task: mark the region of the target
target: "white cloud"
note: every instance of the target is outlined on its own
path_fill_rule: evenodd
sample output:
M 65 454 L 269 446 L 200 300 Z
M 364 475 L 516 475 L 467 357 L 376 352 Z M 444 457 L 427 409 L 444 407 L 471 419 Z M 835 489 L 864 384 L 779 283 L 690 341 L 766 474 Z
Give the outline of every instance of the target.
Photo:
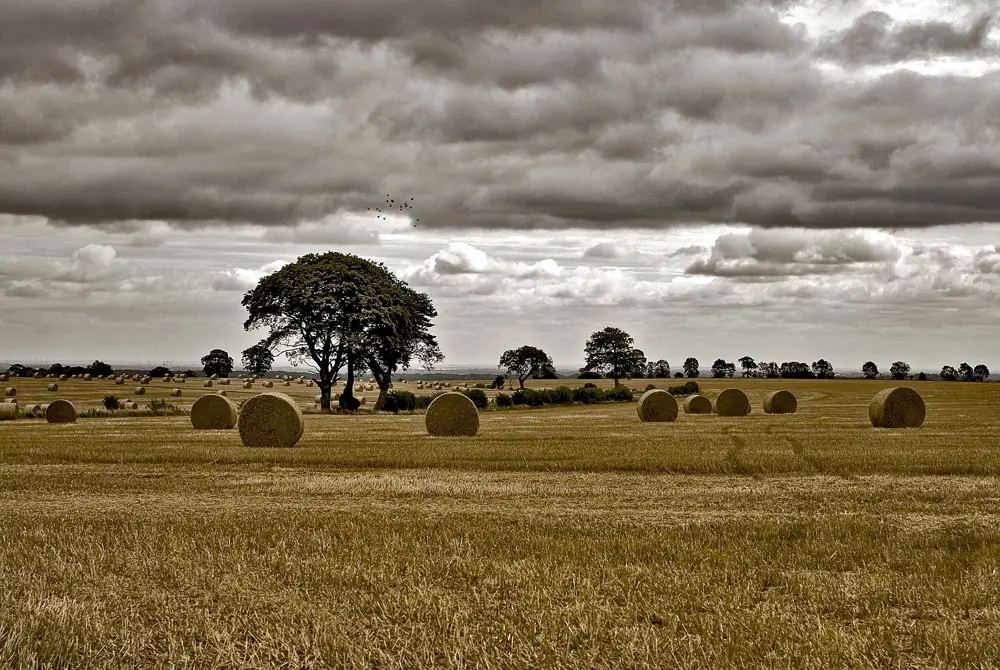
M 231 270 L 218 271 L 211 282 L 212 289 L 216 291 L 232 291 L 245 292 L 250 290 L 256 286 L 260 279 L 281 269 L 288 262 L 277 260 L 255 269 L 236 268 Z

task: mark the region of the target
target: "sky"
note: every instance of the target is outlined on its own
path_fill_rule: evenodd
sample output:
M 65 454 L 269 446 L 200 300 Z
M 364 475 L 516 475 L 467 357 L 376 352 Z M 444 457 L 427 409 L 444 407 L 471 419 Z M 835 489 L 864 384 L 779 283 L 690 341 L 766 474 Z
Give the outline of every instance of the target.
M 996 2 L 727 0 L 364 0 L 5 0 L 0 31 L 0 361 L 191 363 L 215 347 L 238 354 L 265 334 L 243 331 L 242 295 L 262 277 L 306 253 L 340 251 L 379 261 L 435 302 L 435 329 L 448 366 L 494 366 L 502 351 L 528 343 L 546 349 L 561 370 L 579 367 L 588 335 L 610 324 L 627 330 L 647 356 L 678 368 L 692 355 L 707 369 L 716 358 L 812 362 L 822 357 L 843 370 L 902 360 L 927 371 L 965 361 L 1000 366 L 1000 27 Z

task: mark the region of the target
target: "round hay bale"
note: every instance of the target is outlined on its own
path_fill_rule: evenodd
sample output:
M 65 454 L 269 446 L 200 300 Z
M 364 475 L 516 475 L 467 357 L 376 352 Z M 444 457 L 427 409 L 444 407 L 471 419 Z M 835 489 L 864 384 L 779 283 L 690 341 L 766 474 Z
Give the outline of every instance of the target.
M 269 380 L 263 382 L 263 387 L 266 388 L 273 388 L 273 382 Z
M 314 386 L 314 382 L 310 380 L 305 383 L 305 384 L 307 388 L 310 388 Z
M 51 392 L 56 392 L 60 389 L 59 388 L 58 384 L 54 383 L 52 383 L 47 385 L 47 390 Z
M 75 407 L 71 402 L 61 399 L 51 402 L 46 409 L 45 416 L 48 423 L 74 423 L 77 417 L 77 413 Z
M 174 382 L 179 383 L 186 383 L 186 377 L 182 376 L 180 377 L 176 377 L 174 378 Z
M 69 376 L 65 374 L 59 376 L 59 380 L 63 382 L 67 381 L 69 380 Z
M 427 408 L 425 416 L 425 424 L 428 434 L 432 436 L 473 436 L 477 433 L 480 421 L 478 411 L 472 400 L 463 394 L 455 392 L 446 392 L 436 397 Z
M 275 448 L 286 448 L 294 446 L 302 436 L 304 429 L 304 419 L 301 411 L 293 400 L 286 395 L 274 391 L 253 396 L 244 402 L 240 411 L 238 425 L 241 440 L 244 445 L 250 447 Z
M 191 409 L 191 419 L 193 427 L 198 430 L 229 430 L 236 426 L 239 414 L 235 404 L 226 397 L 216 394 L 206 394 L 197 399 Z
M 315 404 L 321 404 L 322 402 L 322 395 L 320 394 L 315 396 L 314 400 Z
M 7 397 L 16 397 L 17 391 L 16 387 L 10 387 L 6 389 L 5 388 L 4 395 Z
M 291 382 L 287 380 L 283 382 L 283 386 L 287 387 L 291 386 Z
M 173 397 L 182 397 L 182 390 L 180 389 L 173 389 L 171 393 L 172 398 Z
M 661 389 L 652 389 L 643 393 L 637 404 L 637 413 L 642 422 L 671 422 L 677 419 L 679 409 L 676 401 L 672 395 Z
M 207 380 L 203 382 L 203 386 L 207 388 L 213 387 L 214 382 L 211 380 Z
M 216 374 L 212 374 L 210 378 L 213 381 L 218 379 L 218 375 Z
M 0 381 L 4 382 L 8 382 L 10 378 L 10 374 L 8 373 L 2 373 L 4 374 L 0 374 Z
M 0 421 L 15 420 L 18 418 L 18 405 L 13 403 L 0 403 Z
M 124 385 L 125 379 L 123 378 L 116 378 L 115 380 L 115 384 L 118 385 Z
M 252 389 L 253 385 L 251 382 L 247 381 L 242 384 L 242 388 L 246 390 Z
M 784 390 L 778 390 L 767 394 L 763 401 L 763 408 L 764 412 L 769 414 L 774 413 L 778 414 L 793 413 L 797 410 L 797 399 L 790 391 Z
M 86 381 L 91 381 L 93 378 L 91 374 L 85 374 L 83 378 L 85 382 Z
M 744 416 L 749 414 L 751 410 L 750 402 L 746 393 L 739 389 L 734 388 L 730 388 L 722 391 L 715 401 L 715 414 L 722 416 Z
M 367 404 L 367 397 L 361 397 L 359 403 L 360 401 L 360 405 L 363 406 Z
M 33 379 L 39 379 L 43 378 L 43 373 L 39 372 L 37 372 L 33 374 Z
M 44 416 L 43 405 L 35 404 L 26 406 L 23 411 L 25 417 L 38 418 Z
M 248 380 L 251 384 L 252 383 L 256 382 L 256 378 L 254 377 L 249 377 Z
M 869 414 L 871 422 L 874 427 L 887 428 L 919 428 L 926 418 L 926 408 L 923 400 L 919 393 L 909 387 L 896 387 L 882 390 L 874 396 L 869 406 Z
M 130 410 L 134 411 L 139 409 L 138 403 L 127 401 L 123 403 L 119 402 L 119 408 L 122 409 Z
M 227 378 L 224 378 L 219 381 L 220 385 L 226 385 L 226 386 L 230 385 L 231 381 L 231 380 Z
M 145 387 L 140 386 L 135 389 L 135 394 L 138 395 L 145 395 L 146 391 Z
M 686 398 L 683 404 L 684 412 L 690 414 L 710 414 L 714 411 L 711 400 L 704 396 L 695 394 Z

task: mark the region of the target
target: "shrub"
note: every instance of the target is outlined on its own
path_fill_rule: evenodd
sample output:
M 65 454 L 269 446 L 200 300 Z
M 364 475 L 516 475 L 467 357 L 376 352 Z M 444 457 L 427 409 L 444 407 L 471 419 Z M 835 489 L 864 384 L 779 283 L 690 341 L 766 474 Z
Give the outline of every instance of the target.
M 655 384 L 647 384 L 647 385 L 644 390 L 646 391 L 653 390 L 657 388 Z
M 601 402 L 605 400 L 605 394 L 603 390 L 599 388 L 594 387 L 592 388 L 582 388 L 574 389 L 573 394 L 574 401 L 583 403 L 584 404 L 592 404 Z
M 578 375 L 578 379 L 603 379 L 602 375 L 596 372 L 590 371 L 586 371 L 588 372 L 583 372 Z
M 583 385 L 583 388 L 597 388 L 599 387 L 595 384 L 588 382 Z
M 684 376 L 684 374 L 683 373 L 678 371 L 674 373 L 674 378 L 683 378 Z
M 392 397 L 396 405 L 397 409 L 396 411 L 411 411 L 416 409 L 416 397 L 412 392 L 400 390 L 394 390 L 387 393 L 387 398 Z
M 504 375 L 497 375 L 491 385 L 491 388 L 498 389 L 502 389 L 506 383 L 506 379 Z
M 495 402 L 498 407 L 509 407 L 514 404 L 510 395 L 505 393 L 498 393 L 495 399 Z
M 466 390 L 462 392 L 472 401 L 476 408 L 481 409 L 486 408 L 488 404 L 488 398 L 484 391 L 479 388 L 483 384 L 477 384 L 477 388 Z
M 116 396 L 112 395 L 104 396 L 103 403 L 105 408 L 109 410 L 115 410 L 119 409 L 119 402 Z
M 605 399 L 609 401 L 632 401 L 634 398 L 633 392 L 631 388 L 626 386 L 618 386 L 620 387 L 610 389 L 605 392 Z
M 483 389 L 487 388 L 486 384 L 480 382 L 475 384 L 474 383 L 474 388 L 479 389 Z
M 677 386 L 668 387 L 668 392 L 672 395 L 691 395 L 700 393 L 700 388 L 697 382 L 693 381 L 689 381 Z
M 382 408 L 383 411 L 391 413 L 398 413 L 399 410 L 397 398 L 391 393 L 386 395 Z
M 568 387 L 564 386 L 560 386 L 552 391 L 552 400 L 553 404 L 567 404 L 573 402 L 573 391 Z
M 164 399 L 150 398 L 149 408 L 153 415 L 160 415 L 160 413 L 176 409 Z
M 347 397 L 341 397 L 341 404 L 342 408 L 351 411 L 355 411 L 360 408 L 361 402 L 359 398 L 353 396 Z
M 517 389 L 512 395 L 512 405 L 520 406 L 525 404 L 525 391 L 528 389 Z
M 436 393 L 429 395 L 424 395 L 416 396 L 415 409 L 421 409 L 426 410 L 429 406 L 432 401 L 439 395 L 442 393 Z

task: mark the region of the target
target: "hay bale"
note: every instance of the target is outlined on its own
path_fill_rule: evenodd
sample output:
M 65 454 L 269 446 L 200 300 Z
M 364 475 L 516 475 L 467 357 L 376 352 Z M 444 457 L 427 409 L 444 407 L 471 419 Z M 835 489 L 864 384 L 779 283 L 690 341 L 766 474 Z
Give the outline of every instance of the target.
M 186 383 L 186 377 L 182 376 L 180 377 L 176 377 L 174 378 L 174 382 L 179 383 Z
M 33 374 L 33 379 L 39 379 L 43 378 L 43 373 L 39 372 L 37 372 Z
M 207 380 L 203 382 L 203 387 L 209 388 L 213 387 L 214 382 L 211 380 Z
M 17 391 L 16 387 L 10 387 L 6 389 L 5 388 L 4 395 L 7 397 L 16 397 Z
M 59 388 L 58 384 L 54 383 L 51 383 L 47 385 L 47 391 L 52 392 L 56 392 L 60 389 Z
M 173 389 L 171 393 L 172 398 L 173 397 L 182 397 L 182 390 L 180 389 Z
M 65 374 L 59 376 L 59 380 L 63 382 L 67 381 L 69 380 L 69 376 Z
M 77 413 L 75 407 L 71 402 L 62 399 L 54 401 L 48 405 L 45 413 L 45 417 L 48 423 L 74 423 L 77 417 Z
M 218 375 L 216 374 L 212 374 L 210 377 L 211 381 L 212 379 L 213 381 L 218 379 Z
M 10 374 L 8 373 L 2 373 L 4 374 L 0 374 L 0 381 L 4 382 L 8 382 L 10 379 Z
M 365 406 L 367 403 L 367 397 L 361 397 L 359 402 L 361 406 Z
M 480 423 L 478 410 L 472 400 L 463 394 L 455 392 L 446 392 L 436 397 L 427 408 L 425 416 L 425 424 L 428 434 L 432 436 L 473 436 L 477 433 Z
M 733 388 L 723 390 L 716 399 L 714 408 L 717 415 L 724 416 L 744 416 L 749 414 L 751 410 L 750 402 L 746 393 L 739 389 Z
M 135 394 L 138 395 L 145 395 L 146 391 L 145 387 L 140 386 L 135 389 Z
M 226 386 L 230 385 L 231 381 L 231 380 L 227 378 L 224 378 L 219 381 L 220 385 L 226 385 Z
M 273 388 L 273 382 L 269 380 L 263 382 L 263 387 L 266 388 Z
M 764 412 L 769 414 L 774 413 L 780 414 L 789 413 L 794 413 L 797 408 L 797 399 L 790 391 L 784 390 L 778 390 L 767 394 L 763 401 L 763 408 Z
M 253 396 L 243 403 L 239 416 L 238 426 L 241 440 L 244 445 L 250 447 L 275 448 L 286 448 L 294 446 L 302 436 L 304 429 L 304 419 L 301 411 L 293 400 L 286 395 L 274 391 Z
M 305 383 L 305 384 L 307 388 L 311 388 L 314 386 L 314 382 L 311 380 L 310 380 Z
M 83 380 L 86 381 L 91 381 L 93 378 L 91 374 L 86 374 L 83 376 Z
M 315 404 L 321 404 L 322 402 L 322 395 L 320 394 L 315 396 L 314 400 Z
M 704 396 L 695 394 L 686 398 L 683 404 L 684 412 L 690 414 L 710 414 L 714 411 L 711 400 Z
M 291 386 L 291 382 L 287 380 L 283 382 L 283 386 L 287 387 Z
M 130 410 L 134 411 L 139 409 L 138 403 L 130 401 L 125 401 L 124 403 L 120 402 L 118 407 L 121 409 Z
M 125 379 L 122 377 L 115 379 L 115 384 L 118 385 L 124 385 Z
M 197 399 L 191 409 L 191 419 L 193 427 L 198 430 L 229 430 L 235 427 L 238 419 L 239 413 L 235 404 L 224 396 L 215 394 L 206 394 Z
M 23 413 L 25 417 L 34 418 L 39 418 L 45 415 L 44 414 L 43 405 L 33 404 L 34 405 L 29 405 L 24 408 Z
M 918 392 L 908 387 L 896 387 L 882 390 L 874 396 L 869 406 L 869 414 L 871 422 L 874 427 L 887 428 L 919 428 L 926 418 L 926 408 L 924 402 Z
M 18 418 L 18 405 L 14 403 L 0 403 L 0 421 L 15 420 Z
M 242 384 L 242 388 L 246 390 L 252 389 L 253 385 L 251 382 L 247 381 Z
M 666 391 L 661 389 L 651 389 L 640 396 L 637 406 L 637 413 L 642 422 L 671 422 L 677 419 L 679 409 L 676 399 Z

